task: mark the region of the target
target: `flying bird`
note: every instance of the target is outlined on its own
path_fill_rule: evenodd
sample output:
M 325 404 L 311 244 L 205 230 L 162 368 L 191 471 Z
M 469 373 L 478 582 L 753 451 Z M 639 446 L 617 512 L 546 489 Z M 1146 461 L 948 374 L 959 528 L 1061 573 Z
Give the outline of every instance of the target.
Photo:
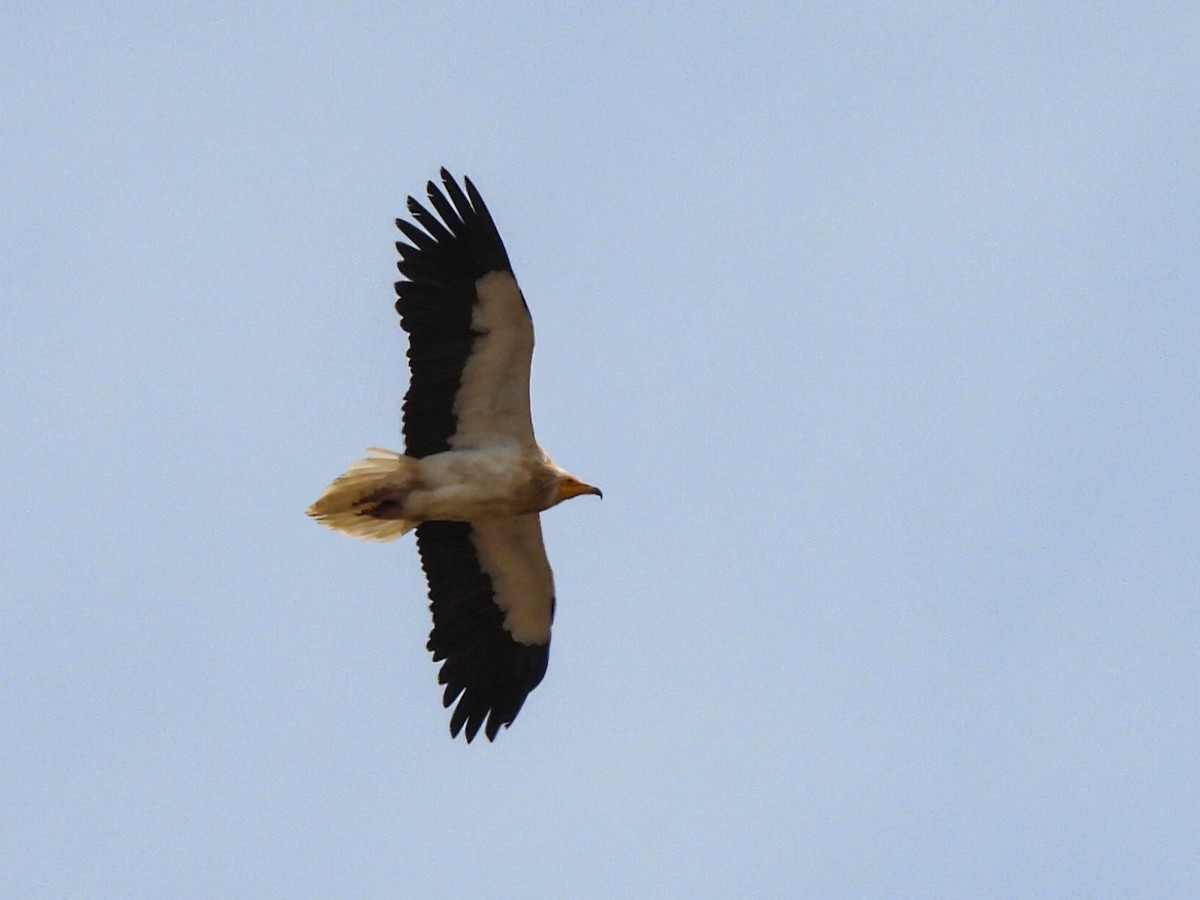
M 306 512 L 322 524 L 362 539 L 388 541 L 413 530 L 426 579 L 434 624 L 426 647 L 442 665 L 437 680 L 444 685 L 443 706 L 453 706 L 450 735 L 464 734 L 469 743 L 482 727 L 489 740 L 514 721 L 526 698 L 545 676 L 555 602 L 553 579 L 542 537 L 539 513 L 571 497 L 602 492 L 555 465 L 535 440 L 530 409 L 529 383 L 534 336 L 531 318 L 499 233 L 482 198 L 468 177 L 461 187 L 443 167 L 441 188 L 429 181 L 426 195 L 437 216 L 411 196 L 406 204 L 413 221 L 395 221 L 407 242 L 396 242 L 402 279 L 395 284 L 400 325 L 409 335 L 410 384 L 403 403 L 404 454 L 374 448 L 331 483 Z

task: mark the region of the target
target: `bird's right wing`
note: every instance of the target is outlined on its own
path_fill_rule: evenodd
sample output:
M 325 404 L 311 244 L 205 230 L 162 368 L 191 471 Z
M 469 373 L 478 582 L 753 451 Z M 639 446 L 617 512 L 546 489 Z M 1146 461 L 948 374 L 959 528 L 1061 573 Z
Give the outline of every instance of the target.
M 436 661 L 444 661 L 437 680 L 446 686 L 442 703 L 448 708 L 457 701 L 449 727 L 454 737 L 463 729 L 469 743 L 486 721 L 485 733 L 490 740 L 514 720 L 529 693 L 540 683 L 547 669 L 551 624 L 555 605 L 552 574 L 546 557 L 538 514 L 475 523 L 432 521 L 417 526 L 417 544 L 428 584 L 434 626 L 427 645 Z

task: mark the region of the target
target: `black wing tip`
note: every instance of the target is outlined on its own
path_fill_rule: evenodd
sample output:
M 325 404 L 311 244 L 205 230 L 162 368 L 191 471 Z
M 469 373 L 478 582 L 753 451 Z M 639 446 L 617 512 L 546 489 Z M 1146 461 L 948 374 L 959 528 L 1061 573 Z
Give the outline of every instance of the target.
M 434 180 L 429 180 L 426 186 L 426 190 L 431 199 L 436 195 L 442 196 L 448 195 L 452 196 L 460 191 L 459 185 L 457 180 L 447 168 L 443 166 L 439 169 L 440 187 Z M 464 181 L 469 180 L 464 177 Z
M 458 697 L 456 705 L 454 699 L 443 699 L 443 705 L 447 708 L 454 706 L 449 725 L 451 737 L 456 738 L 461 732 L 467 743 L 471 743 L 482 728 L 489 742 L 494 741 L 502 728 L 508 729 L 516 719 L 532 687 L 517 696 L 503 699 L 495 698 L 481 698 L 468 690 Z M 458 693 L 463 689 L 447 687 L 447 695 Z
M 438 682 L 445 685 L 442 702 L 445 709 L 453 707 L 449 728 L 452 739 L 461 733 L 470 744 L 482 729 L 489 742 L 495 740 L 501 728 L 507 729 L 516 719 L 530 693 L 540 683 L 545 672 L 544 656 L 540 672 L 517 683 L 499 684 L 499 692 L 495 671 L 491 673 L 487 683 L 469 682 L 448 678 L 445 664 L 439 674 Z M 435 662 L 440 654 L 434 652 Z M 548 648 L 543 644 L 542 653 Z
M 449 199 L 455 212 L 465 221 L 470 218 L 486 217 L 490 224 L 490 216 L 475 185 L 469 176 L 463 176 L 460 181 L 444 166 L 439 169 L 440 186 L 430 179 L 425 186 L 427 195 L 434 204 Z M 416 202 L 410 197 L 410 202 Z
M 502 716 L 493 698 L 481 698 L 479 694 L 459 684 L 447 684 L 443 696 L 443 707 L 448 709 L 454 706 L 448 728 L 452 739 L 457 738 L 461 732 L 468 745 L 477 736 L 482 726 L 489 742 L 494 741 L 500 727 L 509 727 L 515 717 L 515 712 L 507 717 Z M 445 669 L 439 675 L 439 683 L 445 683 Z
M 452 739 L 456 739 L 461 733 L 465 741 L 469 744 L 478 736 L 481 726 L 489 743 L 494 742 L 501 728 L 508 729 L 514 720 L 501 718 L 492 713 L 485 711 L 460 717 L 456 708 L 449 725 L 450 734 Z
M 443 183 L 443 184 L 447 186 L 456 184 L 455 176 L 444 166 L 439 168 L 439 176 Z M 470 180 L 464 176 L 464 181 Z
M 396 225 L 407 239 L 409 250 L 397 247 L 403 260 L 425 269 L 439 270 L 435 280 L 444 287 L 461 277 L 464 281 L 459 287 L 464 298 L 474 301 L 474 281 L 493 271 L 513 272 L 512 266 L 495 222 L 474 183 L 467 177 L 462 178 L 462 187 L 446 167 L 439 169 L 442 186 L 431 180 L 426 183 L 427 198 L 423 201 L 410 194 L 406 199 L 406 208 L 411 222 L 397 218 Z M 401 270 L 411 280 L 427 279 L 429 274 Z

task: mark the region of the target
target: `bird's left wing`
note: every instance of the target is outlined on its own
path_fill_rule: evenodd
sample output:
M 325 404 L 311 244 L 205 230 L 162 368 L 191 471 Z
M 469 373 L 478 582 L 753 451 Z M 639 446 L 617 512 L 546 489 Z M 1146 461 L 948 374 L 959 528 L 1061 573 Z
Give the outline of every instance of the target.
M 486 206 L 469 178 L 460 187 L 444 168 L 441 172 L 443 189 L 429 181 L 427 195 L 437 217 L 411 196 L 407 207 L 416 224 L 400 219 L 395 223 L 410 243 L 398 242 L 399 269 L 404 278 L 395 285 L 401 324 L 410 337 L 408 356 L 412 379 L 404 403 L 404 431 L 408 456 L 421 457 L 451 449 L 477 448 L 498 440 L 513 441 L 526 448 L 535 447 L 529 400 L 529 378 L 534 339 L 532 323 L 501 238 Z
M 437 680 L 446 686 L 442 703 L 448 708 L 457 701 L 449 726 L 453 737 L 463 730 L 469 743 L 483 725 L 489 741 L 514 720 L 529 693 L 540 683 L 547 669 L 551 625 L 555 604 L 552 574 L 545 553 L 539 518 L 536 514 L 478 523 L 430 521 L 416 527 L 417 545 L 428 582 L 434 626 L 427 646 L 436 661 L 444 661 Z

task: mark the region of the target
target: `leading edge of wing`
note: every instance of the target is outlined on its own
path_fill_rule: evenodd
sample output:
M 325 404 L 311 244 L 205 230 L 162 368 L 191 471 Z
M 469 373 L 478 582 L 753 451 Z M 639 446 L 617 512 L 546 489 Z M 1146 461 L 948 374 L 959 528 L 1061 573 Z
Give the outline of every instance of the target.
M 462 731 L 469 743 L 482 727 L 489 740 L 494 740 L 500 728 L 513 722 L 530 692 L 541 682 L 546 672 L 554 606 L 553 581 L 545 554 L 537 515 L 482 523 L 428 522 L 418 526 L 415 536 L 428 583 L 434 625 L 427 647 L 442 665 L 437 681 L 445 686 L 443 705 L 454 707 L 449 728 L 453 737 Z

